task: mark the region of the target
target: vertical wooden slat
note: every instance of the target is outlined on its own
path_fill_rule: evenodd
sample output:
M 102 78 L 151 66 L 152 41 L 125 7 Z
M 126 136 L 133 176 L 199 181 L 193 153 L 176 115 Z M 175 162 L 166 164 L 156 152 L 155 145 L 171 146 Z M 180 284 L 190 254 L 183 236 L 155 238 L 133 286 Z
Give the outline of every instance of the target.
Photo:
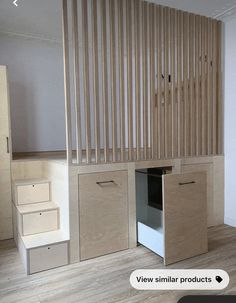
M 218 49 L 217 60 L 217 92 L 217 114 L 218 114 L 217 118 L 218 126 L 217 124 L 218 142 L 218 148 L 217 153 L 222 155 L 223 151 L 223 104 L 222 85 L 222 22 L 218 21 L 218 38 L 217 40 L 218 44 L 217 51 Z
M 119 109 L 120 119 L 120 159 L 122 162 L 125 161 L 125 119 L 124 98 L 125 100 L 124 93 L 124 42 L 123 15 L 123 0 L 118 1 L 119 8 L 118 6 L 118 15 L 119 13 L 118 20 L 118 27 L 119 55 L 119 86 L 120 94 L 119 92 L 120 99 L 119 103 L 120 111 Z
M 176 110 L 177 110 L 175 106 L 176 104 L 176 98 L 175 100 L 176 94 L 175 95 L 176 85 L 176 70 L 175 66 L 176 62 L 175 55 L 176 47 L 176 43 L 175 39 L 176 35 L 175 29 L 176 31 L 176 10 L 172 9 L 171 11 L 170 30 L 171 37 L 170 46 L 170 72 L 171 88 L 170 86 L 171 92 L 170 96 L 171 98 L 170 110 L 171 114 L 171 121 L 170 125 L 171 129 L 171 151 L 170 155 L 173 159 L 176 154 L 176 146 L 175 144 L 177 135 L 176 130 Z
M 206 113 L 205 108 L 205 81 L 206 77 L 205 66 L 205 38 L 206 34 L 205 17 L 201 17 L 202 30 L 201 32 L 202 36 L 201 47 L 202 45 L 201 56 L 201 64 L 202 62 L 201 69 L 201 100 L 202 104 L 201 109 L 202 109 L 201 116 L 201 126 L 202 124 L 201 131 L 201 138 L 202 144 L 201 155 L 206 155 L 206 139 L 205 141 L 206 136 L 205 117 Z
M 216 101 L 217 95 L 217 50 L 218 46 L 217 41 L 217 21 L 213 21 L 213 46 L 212 44 L 213 52 L 212 66 L 213 80 L 213 97 L 212 112 L 213 116 L 212 122 L 213 138 L 213 142 L 212 151 L 213 155 L 215 155 L 217 150 L 217 140 L 216 136 L 217 132 L 217 118 L 216 120 L 217 114 L 216 108 L 217 106 L 217 99 Z
M 136 159 L 139 160 L 140 158 L 141 139 L 140 126 L 140 75 L 140 1 L 135 1 L 135 29 L 136 29 L 135 34 L 135 85 L 136 104 L 135 102 L 136 108 Z
M 69 166 L 72 162 L 72 150 L 71 119 L 71 105 L 70 84 L 70 77 L 69 56 L 69 51 L 68 30 L 68 16 L 67 1 L 63 0 L 63 10 L 62 14 L 63 30 L 63 57 L 64 79 L 64 83 L 65 105 L 65 109 L 66 131 L 66 140 L 67 162 Z
M 98 65 L 98 32 L 97 11 L 97 1 L 92 1 L 92 5 L 93 27 L 93 87 L 94 115 L 94 126 L 95 158 L 95 163 L 99 163 L 101 159 L 100 158 L 100 121 L 99 116 L 100 118 L 99 111 L 100 113 L 99 106 L 99 83 L 98 78 L 99 80 Z
M 158 8 L 155 4 L 153 7 L 153 66 L 153 116 L 153 135 L 152 133 L 153 139 L 153 159 L 158 159 L 158 145 L 157 141 L 158 131 L 158 122 L 157 124 L 158 118 L 158 110 L 157 89 L 157 79 L 158 75 L 157 58 L 158 53 L 157 48 L 157 39 L 158 29 L 157 25 L 158 13 Z
M 88 11 L 87 2 L 88 1 L 84 0 L 82 2 L 82 8 L 83 30 L 83 43 L 84 47 L 83 52 L 83 67 L 84 89 L 84 95 L 85 117 L 85 129 L 86 139 L 85 137 L 86 143 L 86 163 L 90 164 L 91 160 L 91 139 L 90 118 L 90 96 L 89 75 L 89 64 L 88 43 Z
M 213 133 L 212 129 L 212 125 L 213 103 L 213 77 L 212 64 L 213 64 L 212 60 L 213 54 L 212 56 L 213 51 L 212 40 L 213 28 L 213 24 L 212 19 L 208 18 L 208 33 L 209 31 L 208 40 L 208 155 L 212 155 L 213 138 L 212 133 Z
M 103 79 L 102 83 L 103 95 L 103 130 L 104 157 L 104 161 L 106 164 L 109 160 L 109 131 L 108 102 L 108 84 L 107 63 L 107 21 L 106 4 L 106 0 L 102 0 L 101 6 L 102 28 L 102 74 Z
M 117 150 L 117 129 L 116 108 L 116 74 L 115 55 L 115 51 L 116 47 L 115 42 L 115 4 L 113 0 L 109 0 L 110 16 L 110 61 L 111 81 L 111 89 L 112 109 L 112 158 L 113 162 L 116 162 L 117 156 L 116 154 Z
M 190 102 L 189 110 L 189 114 L 190 118 L 189 123 L 190 130 L 189 134 L 189 155 L 192 156 L 194 155 L 194 134 L 195 126 L 194 128 L 195 122 L 195 115 L 194 88 L 194 38 L 194 17 L 191 13 L 189 16 L 189 26 L 190 30 L 189 35 L 189 104 Z
M 169 131 L 168 124 L 169 120 L 168 117 L 169 110 L 168 112 L 169 102 L 169 22 L 170 18 L 169 17 L 169 13 L 170 9 L 166 7 L 165 9 L 164 7 L 164 130 L 165 154 L 165 158 L 168 158 L 168 138 L 169 134 L 168 129 Z
M 181 155 L 181 135 L 182 131 L 181 126 L 181 118 L 182 112 L 181 108 L 182 100 L 182 71 L 181 73 L 182 67 L 182 38 L 181 40 L 183 26 L 182 25 L 182 12 L 178 11 L 177 14 L 178 19 L 177 20 L 177 27 L 178 31 L 177 36 L 177 156 L 180 157 Z
M 148 154 L 147 156 L 148 150 L 147 146 L 148 140 L 148 124 L 147 105 L 148 97 L 147 76 L 147 8 L 148 4 L 146 2 L 142 2 L 143 14 L 143 19 L 142 40 L 142 59 L 143 63 L 142 67 L 143 75 L 143 150 L 144 158 L 146 161 Z
M 162 151 L 163 147 L 162 140 L 162 122 L 161 124 L 162 118 L 162 67 L 162 22 L 163 16 L 162 18 L 163 8 L 159 6 L 157 8 L 157 17 L 156 21 L 157 35 L 156 44 L 157 42 L 157 136 L 158 156 L 159 160 L 162 156 Z
M 73 55 L 74 63 L 73 61 L 74 83 L 74 89 L 75 111 L 75 120 L 76 142 L 76 158 L 77 164 L 83 163 L 82 162 L 82 150 L 81 129 L 81 120 L 80 99 L 80 87 L 79 72 L 80 68 L 79 63 L 79 58 L 78 25 L 78 19 L 77 0 L 73 0 L 72 5 L 72 21 L 73 43 Z
M 132 2 L 133 1 L 130 0 L 126 1 L 126 24 L 127 54 L 127 86 L 128 92 L 127 90 L 128 96 L 127 94 L 128 110 L 128 159 L 132 161 L 133 151 L 133 110 L 132 93 L 133 89 L 132 74 Z
M 184 91 L 184 113 L 183 117 L 184 121 L 184 155 L 187 156 L 189 155 L 189 73 L 188 69 L 189 65 L 189 15 L 188 13 L 184 13 L 184 47 L 183 52 L 184 62 L 183 71 Z
M 208 45 L 209 33 L 208 22 L 208 18 L 205 18 L 205 96 L 204 101 L 205 105 L 205 154 L 208 155 L 208 112 L 209 94 L 208 85 L 209 81 L 208 76 L 208 54 Z
M 199 134 L 200 116 L 200 109 L 201 111 L 200 102 L 200 95 L 199 74 L 200 58 L 199 60 L 200 54 L 199 56 L 200 41 L 199 36 L 201 39 L 200 32 L 200 18 L 199 16 L 195 16 L 195 96 L 196 108 L 195 127 L 196 131 L 194 132 L 196 133 L 195 140 L 195 155 L 198 156 L 200 152 L 199 149 L 199 144 L 200 138 Z
M 150 58 L 150 158 L 154 160 L 154 154 L 155 148 L 154 143 L 154 136 L 155 128 L 154 130 L 155 112 L 155 55 L 154 51 L 155 39 L 155 34 L 154 15 L 154 11 L 155 7 L 154 4 L 150 4 L 149 9 L 149 25 L 150 33 L 149 42 L 149 46 L 150 52 L 149 50 Z

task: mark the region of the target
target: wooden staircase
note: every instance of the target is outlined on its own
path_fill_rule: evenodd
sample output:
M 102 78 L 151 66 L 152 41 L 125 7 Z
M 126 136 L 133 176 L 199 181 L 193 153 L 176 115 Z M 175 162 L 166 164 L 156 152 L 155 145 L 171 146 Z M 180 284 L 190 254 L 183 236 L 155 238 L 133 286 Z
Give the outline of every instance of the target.
M 68 264 L 68 240 L 60 229 L 60 207 L 53 201 L 51 201 L 51 183 L 49 180 L 35 179 L 29 180 L 18 180 L 14 182 L 14 204 L 13 211 L 15 219 L 15 224 L 14 228 L 15 240 L 24 264 L 27 274 L 30 274 Z

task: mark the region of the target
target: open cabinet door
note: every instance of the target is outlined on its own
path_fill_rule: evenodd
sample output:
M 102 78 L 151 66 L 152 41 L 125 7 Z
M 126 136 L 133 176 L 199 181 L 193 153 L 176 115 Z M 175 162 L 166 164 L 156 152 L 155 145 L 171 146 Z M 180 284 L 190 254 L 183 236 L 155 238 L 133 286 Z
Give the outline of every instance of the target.
M 9 107 L 8 89 L 7 76 L 7 70 L 5 66 L 0 66 L 0 240 L 8 239 L 13 237 L 12 224 L 12 218 L 11 183 L 11 177 L 10 164 L 11 158 L 10 147 L 10 130 Z
M 171 264 L 185 259 L 205 253 L 208 251 L 207 235 L 207 221 L 206 180 L 206 172 L 197 172 L 195 173 L 172 174 L 163 175 L 163 194 L 164 228 L 164 261 L 165 265 Z

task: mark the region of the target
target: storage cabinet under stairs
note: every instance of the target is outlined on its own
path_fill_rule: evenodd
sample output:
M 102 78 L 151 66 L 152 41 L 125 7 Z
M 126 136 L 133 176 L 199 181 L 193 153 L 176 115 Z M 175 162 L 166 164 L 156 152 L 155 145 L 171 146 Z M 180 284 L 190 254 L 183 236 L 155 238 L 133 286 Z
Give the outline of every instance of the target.
M 14 207 L 15 239 L 26 270 L 27 274 L 31 274 L 56 267 L 68 264 L 68 241 L 60 228 L 60 209 L 56 202 L 51 201 L 51 182 L 47 180 L 37 180 L 25 180 L 15 181 L 14 188 Z

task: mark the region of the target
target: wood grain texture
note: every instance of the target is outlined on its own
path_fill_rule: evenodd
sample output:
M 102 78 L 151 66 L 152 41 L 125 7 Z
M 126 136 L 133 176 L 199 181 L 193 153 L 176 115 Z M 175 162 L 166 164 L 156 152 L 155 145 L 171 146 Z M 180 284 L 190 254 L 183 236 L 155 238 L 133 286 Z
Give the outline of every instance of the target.
M 74 83 L 74 100 L 75 108 L 76 138 L 76 158 L 78 164 L 82 162 L 82 150 L 81 121 L 81 114 L 80 93 L 79 71 L 80 70 L 79 61 L 79 48 L 78 27 L 78 16 L 77 11 L 78 9 L 77 4 L 77 0 L 73 0 L 72 4 L 73 8 L 72 20 L 73 32 L 73 57 L 74 63 L 73 61 Z
M 115 172 L 107 172 L 96 174 L 79 175 L 79 203 L 80 225 L 80 250 L 81 260 L 83 260 L 118 251 L 123 250 L 128 248 L 128 207 L 127 184 L 128 180 L 126 171 L 119 171 Z
M 165 247 L 164 252 L 164 258 L 165 266 L 200 254 L 206 253 L 208 249 L 207 238 L 207 209 L 206 174 L 203 172 L 196 173 L 176 174 L 164 175 L 163 178 L 164 212 L 164 243 Z
M 189 291 L 145 291 L 141 292 L 132 288 L 129 282 L 129 278 L 133 270 L 142 268 L 165 269 L 162 259 L 142 246 L 132 249 L 71 265 L 40 273 L 26 277 L 23 267 L 16 249 L 12 240 L 0 242 L 0 264 L 1 269 L 0 274 L 1 287 L 0 292 L 0 303 L 19 303 L 66 303 L 78 302 L 85 303 L 110 303 L 114 302 L 121 303 L 157 303 L 161 302 L 176 303 L 182 296 L 189 295 Z M 232 264 L 236 257 L 236 229 L 225 225 L 208 229 L 209 243 L 209 253 L 168 266 L 168 269 L 203 269 L 207 268 L 211 269 L 220 268 L 228 272 L 230 276 L 230 283 L 226 289 L 219 291 L 205 291 L 204 295 L 233 295 L 236 291 L 236 275 L 234 267 Z M 202 291 L 195 291 L 194 295 L 201 295 Z
M 16 199 L 15 200 L 16 205 L 24 204 L 28 204 L 41 202 L 45 202 L 50 200 L 50 182 L 39 183 L 38 184 L 36 180 L 35 183 L 23 185 L 16 185 L 15 188 Z
M 86 152 L 87 156 L 86 160 L 87 164 L 105 162 L 117 162 L 181 157 L 213 155 L 223 154 L 223 114 L 221 41 L 222 37 L 222 26 L 220 21 L 139 0 L 120 0 L 116 2 L 112 0 L 88 1 L 83 0 L 79 32 L 83 33 L 83 45 L 79 51 L 76 47 L 78 41 L 76 6 L 73 10 L 73 33 L 74 41 L 73 48 L 74 56 L 73 60 L 74 70 L 76 117 L 75 125 L 77 136 L 76 148 L 77 162 L 80 157 L 80 132 L 83 139 L 82 153 Z M 78 51 L 83 59 L 83 79 L 79 89 L 78 76 Z M 67 110 L 70 110 L 69 95 L 69 76 L 67 71 L 65 75 Z M 70 62 L 68 44 L 64 47 L 66 68 Z M 85 112 L 85 126 L 80 123 L 81 109 Z M 84 92 L 84 97 L 79 99 L 78 90 Z M 63 30 L 68 38 L 69 27 Z M 68 112 L 68 127 L 70 127 L 71 119 Z
M 12 217 L 11 202 L 12 198 L 11 191 L 11 169 L 10 165 L 11 157 L 11 143 L 10 120 L 10 109 L 9 96 L 8 85 L 7 70 L 6 66 L 0 66 L 0 177 L 0 240 L 8 239 L 13 236 L 12 221 Z
M 70 61 L 69 50 L 70 52 L 69 45 L 69 35 L 68 12 L 67 1 L 63 0 L 62 4 L 62 17 L 63 39 L 63 62 L 64 80 L 64 84 L 65 106 L 66 128 L 66 146 L 67 158 L 67 162 L 70 163 L 72 162 L 72 139 L 71 108 L 71 102 L 70 81 Z

